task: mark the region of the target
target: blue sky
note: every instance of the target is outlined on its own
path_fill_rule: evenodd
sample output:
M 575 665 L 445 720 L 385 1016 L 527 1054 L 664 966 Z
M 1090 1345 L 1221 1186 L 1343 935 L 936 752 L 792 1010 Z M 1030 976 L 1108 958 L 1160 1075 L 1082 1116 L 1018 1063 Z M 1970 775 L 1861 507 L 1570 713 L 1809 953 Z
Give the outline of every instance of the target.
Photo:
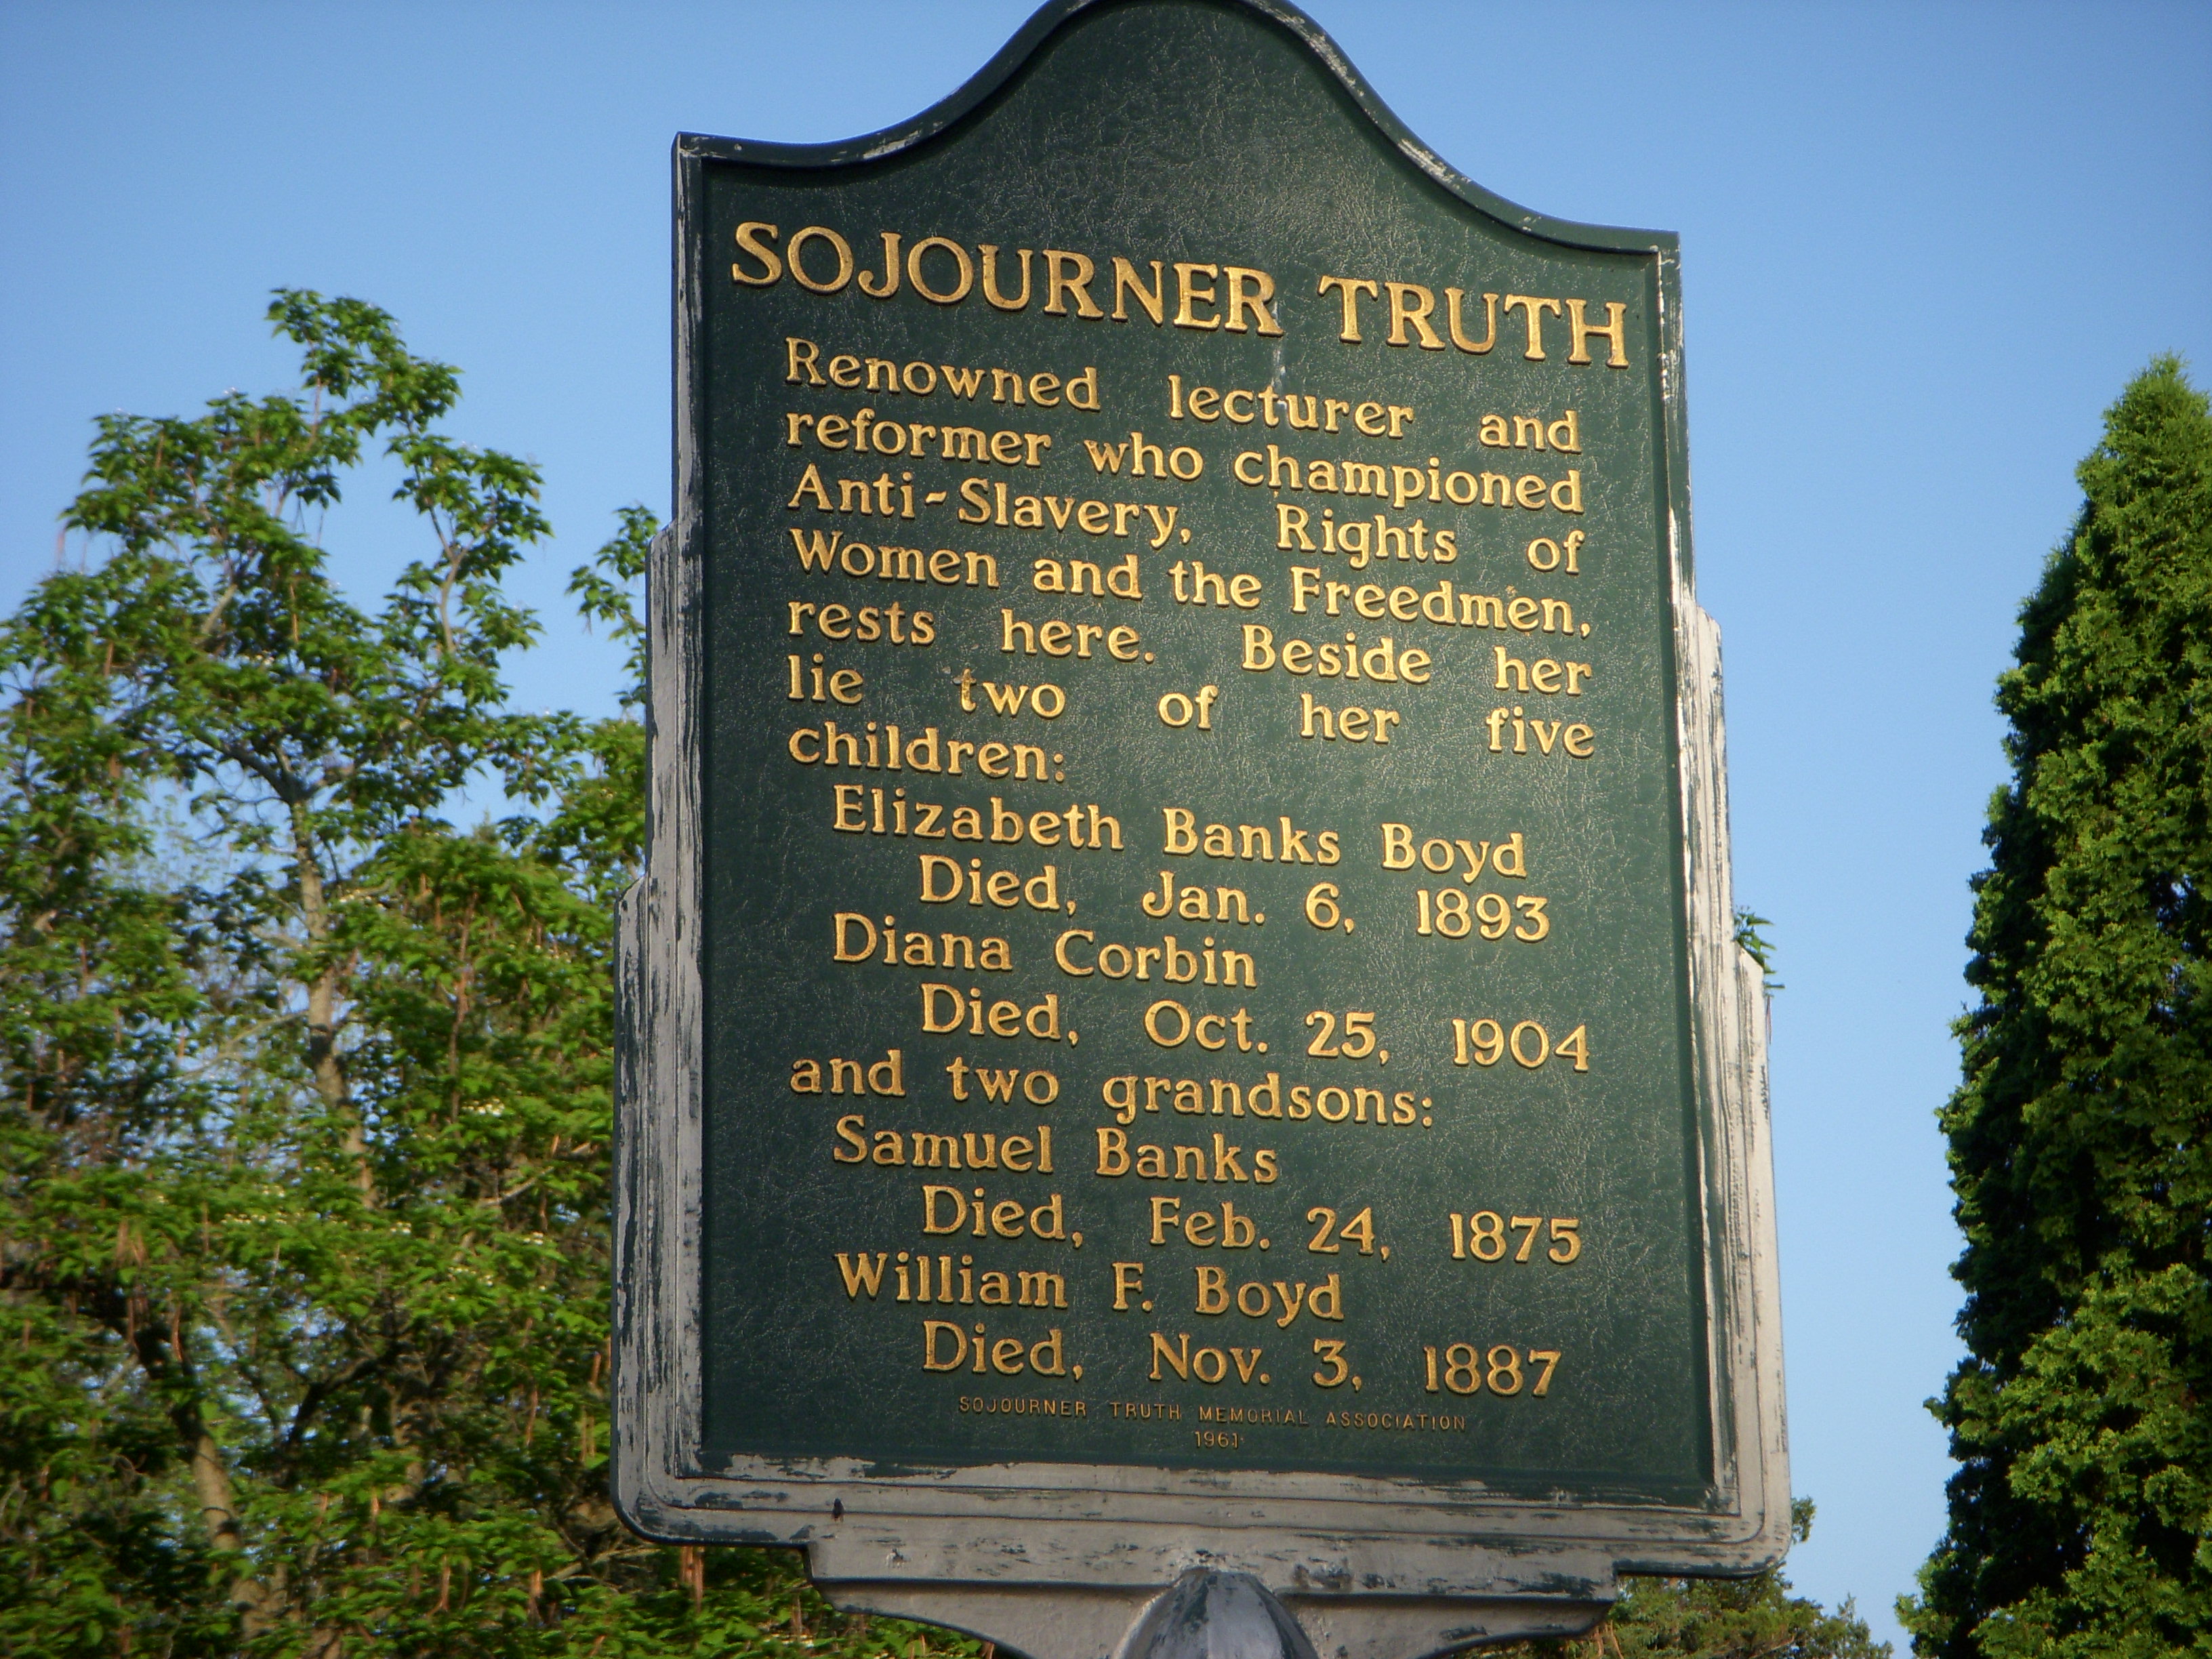
M 1791 1576 L 1824 1600 L 1855 1594 L 1879 1630 L 1942 1527 L 1942 1437 L 1921 1407 L 1954 1358 L 1954 1234 L 1934 1112 L 1956 1075 L 1951 1038 L 1983 810 L 2003 772 L 1990 686 L 2008 659 L 2017 607 L 2079 501 L 2071 473 L 2127 376 L 2166 349 L 2212 374 L 2212 9 L 2197 4 L 1519 5 L 1313 2 L 1311 10 L 1410 127 L 1464 172 L 1510 199 L 1566 219 L 1669 228 L 1682 235 L 1698 591 L 1725 630 L 1738 894 L 1770 917 L 1781 956 L 1771 1068 L 1796 1488 L 1821 1507 Z M 48 570 L 95 413 L 188 413 L 213 392 L 283 386 L 293 368 L 258 319 L 277 283 L 368 297 L 398 313 L 414 345 L 467 371 L 459 434 L 538 460 L 559 538 L 523 581 L 550 623 L 548 646 L 515 673 L 522 701 L 599 708 L 617 683 L 615 653 L 568 623 L 560 588 L 627 502 L 668 503 L 667 143 L 678 130 L 801 142 L 871 131 L 936 100 L 981 64 L 1028 13 L 1019 0 L 951 5 L 246 4 L 5 3 L 0 27 L 0 601 Z M 338 568 L 368 599 L 414 549 L 397 514 L 369 503 L 332 520 Z

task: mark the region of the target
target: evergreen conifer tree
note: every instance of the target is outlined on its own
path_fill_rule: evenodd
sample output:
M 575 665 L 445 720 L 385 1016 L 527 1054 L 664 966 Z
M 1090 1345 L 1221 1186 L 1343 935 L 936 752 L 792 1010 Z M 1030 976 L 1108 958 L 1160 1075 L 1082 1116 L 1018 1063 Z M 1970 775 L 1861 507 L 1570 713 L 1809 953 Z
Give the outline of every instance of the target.
M 2212 417 L 2174 360 L 2162 358 L 2137 378 L 2107 414 L 2103 440 L 2078 471 L 2086 503 L 2024 609 L 2016 664 L 1999 681 L 2014 778 L 1994 799 L 1986 836 L 1992 866 L 1978 878 L 1969 978 L 1981 1000 L 1960 1024 L 1965 1080 L 1942 1113 L 1966 1250 L 1954 1271 L 1967 1291 L 1959 1325 L 1969 1351 L 1934 1407 L 1953 1437 L 1949 1528 L 1900 1612 L 1930 1659 L 2118 1659 L 2212 1651 L 2212 1296 L 2205 1259 L 2212 1202 Z

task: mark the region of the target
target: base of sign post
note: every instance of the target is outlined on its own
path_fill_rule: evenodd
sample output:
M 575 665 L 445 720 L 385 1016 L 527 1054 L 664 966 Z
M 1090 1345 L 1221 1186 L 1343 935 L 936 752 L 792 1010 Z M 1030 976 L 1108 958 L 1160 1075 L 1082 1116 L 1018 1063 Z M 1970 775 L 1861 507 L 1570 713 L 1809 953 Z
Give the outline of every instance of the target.
M 1506 1641 L 1583 1636 L 1610 1612 L 1612 1583 L 1588 1585 L 1581 1595 L 1370 1596 L 1296 1593 L 1279 1598 L 1251 1574 L 1202 1566 L 1185 1571 L 1166 1590 L 839 1579 L 816 1575 L 817 1586 L 840 1608 L 943 1625 L 996 1643 L 1000 1650 L 1037 1659 L 1419 1659 Z
M 1112 1659 L 1316 1659 L 1314 1646 L 1293 1614 L 1256 1577 L 1246 1573 L 1194 1567 L 1146 1607 L 1122 1638 Z

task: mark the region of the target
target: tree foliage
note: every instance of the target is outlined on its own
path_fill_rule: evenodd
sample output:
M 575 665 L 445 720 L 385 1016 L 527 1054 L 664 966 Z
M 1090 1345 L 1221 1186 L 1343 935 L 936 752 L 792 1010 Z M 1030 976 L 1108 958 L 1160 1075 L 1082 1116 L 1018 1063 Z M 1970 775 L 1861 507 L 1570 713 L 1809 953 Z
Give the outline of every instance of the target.
M 1966 1250 L 1954 1271 L 1967 1291 L 1959 1325 L 1969 1350 L 1936 1407 L 1957 1457 L 1948 1533 L 1923 1572 L 1921 1598 L 1902 1605 L 1921 1653 L 1952 1659 L 2212 1653 L 2212 1302 L 2205 1256 L 2212 1190 L 2212 966 L 2208 966 L 2208 875 L 2212 875 L 2212 417 L 2174 360 L 2163 358 L 2127 386 L 2078 475 L 2086 499 L 2075 528 L 2023 608 L 2016 665 L 1999 682 L 2013 777 L 1990 809 L 1990 868 L 1978 878 L 1969 976 L 1980 1002 L 1960 1024 L 1965 1079 L 1942 1114 Z
M 280 292 L 269 317 L 304 362 L 299 390 L 258 399 L 227 393 L 194 418 L 101 420 L 85 487 L 66 516 L 105 556 L 48 576 L 0 631 L 0 1650 L 9 1653 L 635 1655 L 834 1647 L 856 1655 L 910 1644 L 911 1627 L 837 1620 L 778 1553 L 686 1553 L 644 1543 L 620 1527 L 605 1497 L 611 905 L 640 854 L 644 739 L 634 704 L 602 720 L 508 709 L 501 664 L 537 633 L 501 580 L 547 532 L 532 466 L 447 434 L 458 374 L 408 352 L 389 316 L 360 301 Z M 358 606 L 333 581 L 320 534 L 345 483 L 372 465 L 391 472 L 426 542 L 379 606 Z M 653 520 L 636 507 L 572 587 L 586 615 L 642 654 L 633 601 Z M 495 791 L 513 815 L 463 829 L 443 816 L 465 788 Z

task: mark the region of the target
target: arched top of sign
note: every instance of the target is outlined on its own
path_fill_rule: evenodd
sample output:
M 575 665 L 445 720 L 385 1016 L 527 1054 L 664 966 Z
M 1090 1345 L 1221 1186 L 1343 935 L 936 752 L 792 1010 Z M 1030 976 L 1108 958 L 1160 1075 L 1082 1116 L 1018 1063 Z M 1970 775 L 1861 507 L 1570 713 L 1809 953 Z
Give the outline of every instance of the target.
M 1679 254 L 1679 238 L 1672 232 L 1595 225 L 1556 218 L 1524 208 L 1490 191 L 1455 168 L 1416 136 L 1378 94 L 1321 26 L 1287 0 L 1190 0 L 1190 3 L 1251 17 L 1293 38 L 1324 67 L 1354 106 L 1371 122 L 1389 147 L 1438 186 L 1486 216 L 1521 233 L 1567 246 L 1618 252 L 1648 252 L 1670 264 Z M 1088 17 L 1127 5 L 1129 0 L 1048 0 L 980 70 L 948 96 L 910 118 L 874 133 L 822 144 L 793 144 L 682 133 L 675 143 L 678 155 L 795 169 L 848 167 L 879 162 L 901 155 L 956 129 L 1027 72 L 1055 34 Z

